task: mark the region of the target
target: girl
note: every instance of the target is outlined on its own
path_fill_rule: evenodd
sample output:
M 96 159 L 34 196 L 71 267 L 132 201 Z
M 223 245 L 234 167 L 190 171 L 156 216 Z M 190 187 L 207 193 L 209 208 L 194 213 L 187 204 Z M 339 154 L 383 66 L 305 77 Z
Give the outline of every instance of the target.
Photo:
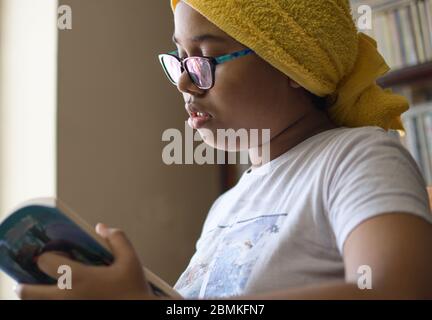
M 220 149 L 248 150 L 252 166 L 242 176 L 236 186 L 219 197 L 210 209 L 193 257 L 174 287 L 186 298 L 214 298 L 227 297 L 283 299 L 432 298 L 432 278 L 429 267 L 432 263 L 432 222 L 425 183 L 415 162 L 399 141 L 388 133 L 388 129 L 403 129 L 399 116 L 409 108 L 405 99 L 382 89 L 374 81 L 389 69 L 378 52 L 374 41 L 356 30 L 347 0 L 236 0 L 172 0 L 175 20 L 174 40 L 178 51 L 159 56 L 169 80 L 175 84 L 184 98 L 190 126 L 198 130 L 207 144 Z M 56 286 L 18 286 L 18 295 L 23 299 L 46 298 L 152 298 L 135 251 L 122 232 L 99 224 L 96 229 L 111 245 L 117 261 L 110 267 L 88 267 L 54 254 L 43 254 L 38 261 L 39 268 L 56 278 L 58 264 L 71 265 L 74 277 L 73 290 L 59 291 Z M 217 129 L 270 129 L 270 139 L 255 144 L 229 146 L 214 139 Z M 269 163 L 258 156 L 265 146 L 270 146 Z

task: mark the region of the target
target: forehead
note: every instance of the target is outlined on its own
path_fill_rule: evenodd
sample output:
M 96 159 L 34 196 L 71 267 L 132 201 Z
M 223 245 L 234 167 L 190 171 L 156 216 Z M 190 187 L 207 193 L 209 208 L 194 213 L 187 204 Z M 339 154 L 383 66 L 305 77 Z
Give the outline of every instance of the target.
M 175 30 L 174 34 L 178 39 L 188 38 L 197 34 L 211 34 L 222 37 L 231 38 L 215 25 L 208 20 L 202 15 L 188 5 L 181 1 L 180 1 L 176 8 L 174 15 Z

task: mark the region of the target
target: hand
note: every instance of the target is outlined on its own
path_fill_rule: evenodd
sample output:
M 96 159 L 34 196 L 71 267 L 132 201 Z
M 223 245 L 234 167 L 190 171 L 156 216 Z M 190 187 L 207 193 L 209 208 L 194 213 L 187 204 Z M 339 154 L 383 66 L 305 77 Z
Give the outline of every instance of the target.
M 110 266 L 89 266 L 67 258 L 63 255 L 50 252 L 42 254 L 37 260 L 38 268 L 53 278 L 57 279 L 62 275 L 57 273 L 59 265 L 65 265 L 70 266 L 72 273 L 72 289 L 60 289 L 57 284 L 51 285 L 38 285 L 18 284 L 15 290 L 19 298 L 24 299 L 157 299 L 157 296 L 151 293 L 150 287 L 145 278 L 144 272 L 138 257 L 133 247 L 123 232 L 117 229 L 110 229 L 101 223 L 96 226 L 96 232 L 107 240 L 115 260 Z

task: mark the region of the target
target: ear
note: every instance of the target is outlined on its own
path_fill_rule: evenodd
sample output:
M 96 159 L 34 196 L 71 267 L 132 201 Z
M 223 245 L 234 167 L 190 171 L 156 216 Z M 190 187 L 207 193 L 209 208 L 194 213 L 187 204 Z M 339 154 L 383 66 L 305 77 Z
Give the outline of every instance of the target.
M 294 80 L 290 80 L 290 85 L 291 87 L 296 89 L 301 88 L 301 85 L 300 85 L 296 82 Z

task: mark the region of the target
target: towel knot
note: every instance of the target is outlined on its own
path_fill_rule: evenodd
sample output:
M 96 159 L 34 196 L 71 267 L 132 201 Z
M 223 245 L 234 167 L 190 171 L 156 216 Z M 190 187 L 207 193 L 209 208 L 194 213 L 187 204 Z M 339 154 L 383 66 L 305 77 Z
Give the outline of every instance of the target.
M 375 125 L 387 129 L 396 129 L 403 130 L 403 126 L 399 115 L 408 109 L 408 102 L 404 97 L 393 94 L 389 89 L 385 90 L 376 84 L 376 79 L 387 73 L 390 69 L 378 51 L 376 41 L 362 33 L 358 33 L 359 42 L 357 58 L 352 71 L 341 81 L 335 92 L 327 97 L 328 112 L 330 117 L 336 125 L 352 127 L 356 127 L 370 125 Z

